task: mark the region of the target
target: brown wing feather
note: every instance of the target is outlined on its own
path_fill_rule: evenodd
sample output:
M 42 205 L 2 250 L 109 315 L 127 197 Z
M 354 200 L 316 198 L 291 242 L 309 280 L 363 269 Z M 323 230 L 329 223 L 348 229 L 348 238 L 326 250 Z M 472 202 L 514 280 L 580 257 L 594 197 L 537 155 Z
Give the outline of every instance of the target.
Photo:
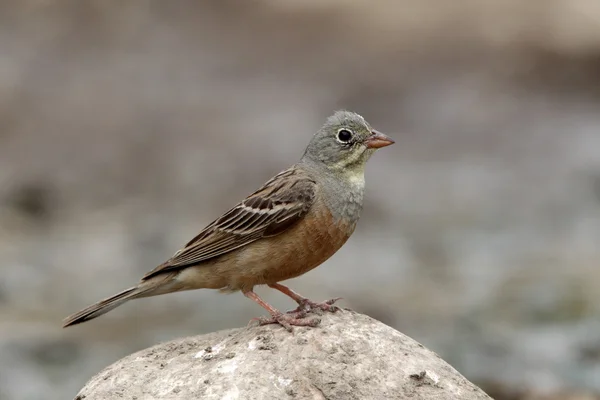
M 144 280 L 161 273 L 201 263 L 247 245 L 261 238 L 280 234 L 304 217 L 314 202 L 316 191 L 316 183 L 304 172 L 295 168 L 291 168 L 275 176 L 262 187 L 239 204 L 214 221 L 189 242 L 169 260 L 148 273 L 142 279 Z

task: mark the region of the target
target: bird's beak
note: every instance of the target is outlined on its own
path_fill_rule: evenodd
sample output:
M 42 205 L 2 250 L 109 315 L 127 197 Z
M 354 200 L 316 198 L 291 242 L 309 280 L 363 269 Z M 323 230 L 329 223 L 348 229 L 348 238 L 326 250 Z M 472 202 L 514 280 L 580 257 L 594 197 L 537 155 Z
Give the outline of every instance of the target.
M 371 135 L 366 138 L 364 142 L 367 148 L 377 149 L 383 147 L 388 146 L 395 143 L 391 138 L 380 132 L 373 130 Z

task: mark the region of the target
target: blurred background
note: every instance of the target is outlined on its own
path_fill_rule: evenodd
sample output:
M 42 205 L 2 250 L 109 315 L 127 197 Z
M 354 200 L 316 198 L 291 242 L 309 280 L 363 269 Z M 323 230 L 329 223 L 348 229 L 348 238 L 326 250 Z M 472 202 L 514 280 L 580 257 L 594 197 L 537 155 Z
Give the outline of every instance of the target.
M 240 326 L 265 312 L 239 294 L 221 295 L 212 291 L 194 291 L 132 302 L 92 322 L 62 331 L 61 318 L 132 284 L 171 255 L 205 225 L 279 171 L 298 160 L 313 133 L 334 110 L 344 108 L 359 112 L 376 128 L 396 138 L 396 145 L 380 151 L 368 165 L 366 205 L 356 232 L 344 248 L 324 265 L 289 284 L 314 300 L 343 296 L 343 305 L 375 317 L 425 344 L 497 399 L 599 399 L 600 388 L 600 3 L 596 0 L 359 0 L 231 1 L 4 0 L 0 2 L 0 338 L 0 399 L 71 399 L 90 377 L 121 357 L 164 340 Z M 279 308 L 294 308 L 287 297 L 261 287 L 257 292 Z

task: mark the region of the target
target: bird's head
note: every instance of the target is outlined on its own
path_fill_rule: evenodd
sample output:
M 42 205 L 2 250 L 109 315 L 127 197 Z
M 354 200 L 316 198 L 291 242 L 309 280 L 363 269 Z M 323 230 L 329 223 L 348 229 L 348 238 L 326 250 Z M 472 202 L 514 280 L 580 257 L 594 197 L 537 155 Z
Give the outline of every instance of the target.
M 385 135 L 373 129 L 363 117 L 350 111 L 337 111 L 334 115 L 330 116 L 325 123 L 313 137 L 308 146 L 303 157 L 303 161 L 321 164 L 329 169 L 339 172 L 345 171 L 350 173 L 353 171 L 363 173 L 366 162 L 377 149 L 393 144 L 393 140 Z

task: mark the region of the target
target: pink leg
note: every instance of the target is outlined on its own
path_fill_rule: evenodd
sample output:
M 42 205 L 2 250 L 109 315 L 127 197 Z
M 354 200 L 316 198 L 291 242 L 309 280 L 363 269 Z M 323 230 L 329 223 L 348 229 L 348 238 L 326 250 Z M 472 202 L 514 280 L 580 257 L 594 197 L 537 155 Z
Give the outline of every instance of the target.
M 314 309 L 319 309 L 323 311 L 335 312 L 340 310 L 338 306 L 332 305 L 337 301 L 342 298 L 337 298 L 331 299 L 321 303 L 316 303 L 302 296 L 288 287 L 278 283 L 270 284 L 268 286 L 277 290 L 278 290 L 291 298 L 299 304 L 299 307 L 290 313 L 295 313 L 303 310 L 308 312 Z
M 261 317 L 253 319 L 258 321 L 260 325 L 272 324 L 277 323 L 284 327 L 288 331 L 292 332 L 292 326 L 317 326 L 321 321 L 317 319 L 301 319 L 306 315 L 306 311 L 302 311 L 292 314 L 284 314 L 267 303 L 251 290 L 242 292 L 246 297 L 252 300 L 268 311 L 271 317 Z

